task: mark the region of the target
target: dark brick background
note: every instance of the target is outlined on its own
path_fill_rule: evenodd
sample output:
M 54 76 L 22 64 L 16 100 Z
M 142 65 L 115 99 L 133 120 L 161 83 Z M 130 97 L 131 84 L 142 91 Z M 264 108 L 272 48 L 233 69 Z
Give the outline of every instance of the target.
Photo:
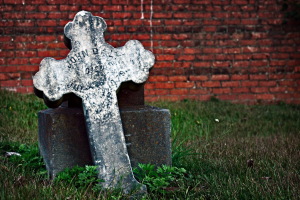
M 300 104 L 300 22 L 285 15 L 292 10 L 292 5 L 287 11 L 283 11 L 283 0 L 145 0 L 64 0 L 0 0 L 0 87 L 23 93 L 29 93 L 33 92 L 32 77 L 38 69 L 40 61 L 45 57 L 52 57 L 59 59 L 65 58 L 69 51 L 63 43 L 63 28 L 66 23 L 71 20 L 78 11 L 85 10 L 104 18 L 108 24 L 108 28 L 105 34 L 106 41 L 115 47 L 124 45 L 127 40 L 134 39 L 140 40 L 146 48 L 154 52 L 156 56 L 156 63 L 145 86 L 146 100 L 153 101 L 161 99 L 174 100 L 190 99 L 207 100 L 213 97 L 234 102 L 247 103 L 254 103 L 258 102 L 275 103 L 281 101 Z

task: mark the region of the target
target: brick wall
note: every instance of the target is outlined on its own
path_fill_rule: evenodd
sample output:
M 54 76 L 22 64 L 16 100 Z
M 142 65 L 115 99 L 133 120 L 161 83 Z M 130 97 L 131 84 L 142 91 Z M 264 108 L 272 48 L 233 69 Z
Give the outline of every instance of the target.
M 207 100 L 213 97 L 223 100 L 245 103 L 284 101 L 290 103 L 300 103 L 300 23 L 296 20 L 285 16 L 289 11 L 282 11 L 283 5 L 283 0 L 117 0 L 68 0 L 64 1 L 52 0 L 0 0 L 1 4 L 0 9 L 0 87 L 18 92 L 29 93 L 33 91 L 32 82 L 32 76 L 38 69 L 40 61 L 45 57 L 64 58 L 69 52 L 63 42 L 63 27 L 68 21 L 72 20 L 77 11 L 84 10 L 90 11 L 95 15 L 103 17 L 109 25 L 105 35 L 106 41 L 116 47 L 123 45 L 130 39 L 139 39 L 146 48 L 153 51 L 156 56 L 156 63 L 145 86 L 145 93 L 147 101 L 152 101 L 160 99 L 175 100 L 190 99 Z

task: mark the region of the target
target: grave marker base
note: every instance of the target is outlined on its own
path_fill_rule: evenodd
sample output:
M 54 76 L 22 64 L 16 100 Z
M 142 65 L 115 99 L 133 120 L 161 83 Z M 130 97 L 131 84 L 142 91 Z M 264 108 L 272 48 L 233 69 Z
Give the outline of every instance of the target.
M 43 110 L 38 113 L 39 127 L 39 147 L 47 168 L 50 178 L 54 178 L 56 174 L 66 168 L 77 165 L 81 166 L 88 165 L 93 165 L 85 124 L 82 108 L 78 108 L 58 107 L 60 108 Z M 120 109 L 121 118 L 128 151 L 132 167 L 136 167 L 138 163 L 150 163 L 159 166 L 163 164 L 167 165 L 171 165 L 170 121 L 170 114 L 169 110 L 148 106 L 135 106 L 133 107 L 124 107 Z

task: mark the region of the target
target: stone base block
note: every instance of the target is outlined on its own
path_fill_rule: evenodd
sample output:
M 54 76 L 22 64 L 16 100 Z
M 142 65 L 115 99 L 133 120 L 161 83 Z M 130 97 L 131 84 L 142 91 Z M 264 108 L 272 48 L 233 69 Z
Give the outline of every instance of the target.
M 60 108 L 43 110 L 38 113 L 39 127 L 39 147 L 51 179 L 59 172 L 67 167 L 71 167 L 77 165 L 81 166 L 88 165 L 93 165 L 85 124 L 84 116 L 81 108 L 74 108 L 58 107 Z M 158 166 L 163 164 L 167 165 L 171 165 L 170 121 L 170 110 L 147 106 L 124 107 L 120 110 L 124 133 L 127 145 L 128 152 L 133 168 L 139 163 L 150 163 Z

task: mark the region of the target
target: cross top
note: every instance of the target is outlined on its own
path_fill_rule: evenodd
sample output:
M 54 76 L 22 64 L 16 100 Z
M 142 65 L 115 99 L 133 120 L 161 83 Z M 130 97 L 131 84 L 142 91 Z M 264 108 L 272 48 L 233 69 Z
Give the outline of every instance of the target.
M 154 64 L 154 55 L 149 51 L 145 50 L 140 42 L 135 40 L 128 41 L 123 47 L 115 48 L 105 42 L 103 34 L 107 26 L 102 17 L 93 16 L 90 12 L 82 11 L 76 14 L 73 21 L 68 23 L 64 29 L 65 36 L 70 39 L 72 48 L 67 57 L 61 60 L 56 60 L 52 58 L 44 58 L 40 64 L 40 69 L 33 78 L 34 87 L 43 92 L 46 97 L 51 101 L 56 101 L 62 98 L 64 94 L 73 93 L 82 99 L 87 129 L 91 146 L 91 151 L 95 164 L 98 165 L 99 177 L 105 181 L 103 187 L 113 187 L 122 180 L 120 178 L 126 176 L 122 187 L 125 191 L 129 191 L 137 183 L 132 174 L 131 168 L 124 138 L 117 100 L 116 92 L 122 82 L 131 81 L 137 83 L 141 83 L 145 82 L 149 74 L 149 70 Z

